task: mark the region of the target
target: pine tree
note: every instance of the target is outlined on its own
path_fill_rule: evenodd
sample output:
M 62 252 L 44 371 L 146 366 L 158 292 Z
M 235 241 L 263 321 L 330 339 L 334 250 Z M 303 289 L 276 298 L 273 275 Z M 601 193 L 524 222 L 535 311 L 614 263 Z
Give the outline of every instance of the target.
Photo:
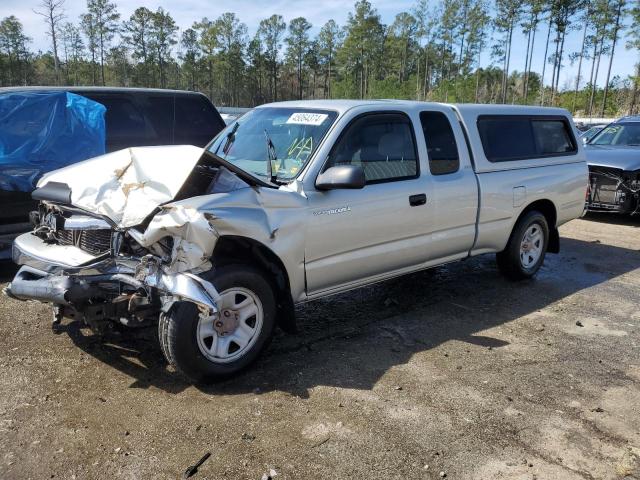
M 88 13 L 91 17 L 91 25 L 97 41 L 97 50 L 99 55 L 100 61 L 101 81 L 102 85 L 106 85 L 104 63 L 106 54 L 113 38 L 119 27 L 117 22 L 120 16 L 118 12 L 115 3 L 111 3 L 107 0 L 87 0 Z
M 66 77 L 66 82 L 75 85 L 79 85 L 80 77 L 80 71 L 79 73 L 80 63 L 84 54 L 84 45 L 80 31 L 74 24 L 69 22 L 64 24 L 61 30 L 61 37 L 63 45 Z M 71 81 L 70 70 L 73 72 L 73 81 Z
M 266 61 L 260 37 L 257 34 L 249 43 L 247 47 L 247 54 L 248 66 L 247 76 L 249 80 L 249 96 L 251 105 L 257 105 L 265 102 L 264 85 L 265 67 Z
M 149 45 L 155 52 L 155 56 L 158 63 L 159 77 L 161 89 L 167 86 L 166 64 L 171 61 L 171 47 L 177 43 L 176 34 L 178 28 L 170 14 L 160 7 L 153 13 L 150 33 L 150 40 Z
M 41 10 L 34 10 L 35 13 L 43 17 L 47 25 L 47 35 L 51 38 L 52 44 L 52 51 L 54 62 L 54 70 L 56 83 L 60 85 L 60 74 L 58 48 L 59 35 L 60 25 L 65 16 L 64 14 L 63 5 L 65 0 L 42 0 L 38 7 Z
M 286 28 L 286 24 L 281 15 L 274 15 L 261 21 L 258 30 L 258 34 L 265 48 L 265 57 L 270 73 L 269 77 L 271 98 L 273 101 L 277 101 L 278 95 L 278 72 L 279 68 L 278 61 L 278 57 L 281 46 L 282 37 Z
M 546 4 L 545 0 L 530 0 L 527 3 L 528 10 L 526 14 L 526 19 L 522 25 L 523 31 L 527 37 L 527 46 L 525 62 L 525 74 L 522 97 L 525 102 L 527 101 L 529 89 L 529 80 L 531 75 L 533 55 L 535 46 L 536 35 Z
M 145 7 L 138 7 L 127 21 L 123 23 L 123 39 L 127 45 L 131 47 L 133 60 L 138 61 L 138 70 L 140 71 L 139 80 L 142 84 L 150 85 L 152 84 L 149 73 L 149 68 L 153 65 L 154 54 L 150 45 L 152 33 L 154 15 L 152 11 Z
M 318 46 L 319 62 L 324 68 L 324 98 L 332 98 L 332 90 L 331 86 L 334 73 L 333 70 L 336 52 L 341 46 L 343 39 L 343 32 L 339 27 L 335 21 L 331 19 L 324 24 L 319 33 L 318 38 Z
M 619 33 L 622 27 L 621 23 L 621 19 L 625 5 L 625 0 L 617 0 L 615 7 L 615 19 L 613 27 L 610 33 L 610 37 L 611 47 L 609 57 L 609 62 L 603 97 L 600 115 L 604 118 L 607 105 L 607 100 L 611 75 L 612 64 L 618 39 Z
M 605 42 L 610 27 L 611 7 L 611 0 L 594 0 L 593 16 L 594 32 L 590 38 L 590 42 L 593 47 L 593 53 L 590 80 L 590 91 L 589 100 L 587 106 L 587 115 L 591 116 L 593 112 L 593 108 L 597 86 L 600 62 L 602 55 L 608 51 L 608 47 Z
M 197 67 L 200 56 L 200 50 L 198 46 L 198 39 L 197 32 L 192 28 L 188 28 L 183 31 L 180 42 L 181 48 L 181 54 L 179 58 L 182 62 L 183 70 L 186 74 L 188 78 L 188 90 L 197 91 L 197 84 L 196 80 L 197 72 Z
M 94 16 L 91 13 L 81 14 L 81 28 L 87 39 L 87 46 L 89 50 L 91 58 L 91 84 L 96 86 L 97 80 L 96 65 L 97 65 L 96 61 L 98 46 L 98 38 L 95 20 Z
M 573 59 L 574 61 L 577 55 L 578 61 L 578 67 L 573 98 L 571 111 L 575 114 L 578 94 L 582 77 L 582 67 L 584 58 L 586 54 L 587 42 L 587 34 L 590 27 L 592 11 L 592 4 L 591 0 L 587 0 L 583 10 L 583 15 L 581 16 L 580 21 L 583 25 L 582 29 L 583 29 L 581 45 L 580 51 L 576 53 Z
M 512 42 L 514 29 L 522 14 L 522 3 L 518 0 L 496 0 L 496 15 L 494 20 L 495 28 L 504 35 L 501 43 L 496 45 L 496 53 L 502 57 L 503 73 L 502 77 L 501 98 L 501 103 L 506 103 L 507 99 L 508 81 L 510 66 Z
M 628 32 L 628 39 L 626 45 L 626 49 L 634 49 L 638 52 L 640 52 L 640 2 L 636 1 L 633 6 L 629 10 L 631 21 Z M 629 106 L 629 114 L 632 115 L 636 113 L 637 101 L 640 79 L 640 59 L 635 66 L 635 73 L 632 77 L 632 82 L 633 86 L 630 97 Z
M 310 45 L 309 35 L 308 33 L 312 26 L 304 17 L 298 17 L 291 20 L 289 24 L 289 34 L 285 40 L 287 47 L 286 58 L 288 62 L 295 66 L 297 79 L 297 95 L 300 100 L 303 96 L 303 68 L 304 58 Z
M 384 43 L 384 28 L 380 21 L 380 17 L 377 12 L 367 0 L 359 0 L 355 4 L 353 13 L 349 13 L 347 24 L 345 28 L 345 39 L 338 55 L 349 77 L 349 96 L 354 94 L 361 98 L 368 98 L 371 77 L 380 65 Z
M 217 27 L 214 22 L 205 17 L 200 22 L 194 23 L 193 28 L 198 34 L 198 43 L 203 57 L 205 61 L 207 72 L 207 86 L 210 99 L 214 99 L 215 86 L 214 85 L 214 68 L 215 58 L 219 45 L 219 41 Z
M 239 20 L 234 13 L 227 12 L 221 15 L 216 21 L 216 29 L 218 33 L 220 45 L 219 55 L 223 80 L 222 93 L 225 103 L 229 105 L 237 105 L 239 101 L 239 95 L 241 76 L 241 72 L 245 69 L 244 52 L 246 45 L 246 37 L 247 29 L 246 25 Z
M 0 21 L 0 50 L 6 56 L 8 65 L 7 74 L 7 85 L 28 85 L 27 76 L 27 62 L 29 55 L 27 44 L 32 40 L 24 34 L 23 25 L 15 16 L 12 15 Z
M 475 86 L 474 101 L 478 102 L 479 76 L 481 55 L 486 46 L 488 34 L 487 28 L 490 24 L 490 17 L 487 10 L 487 6 L 483 0 L 476 0 L 469 13 L 469 29 L 466 50 L 464 54 L 463 61 L 466 69 L 470 72 L 474 65 L 476 70 L 475 81 Z M 462 97 L 461 101 L 466 101 L 466 97 Z

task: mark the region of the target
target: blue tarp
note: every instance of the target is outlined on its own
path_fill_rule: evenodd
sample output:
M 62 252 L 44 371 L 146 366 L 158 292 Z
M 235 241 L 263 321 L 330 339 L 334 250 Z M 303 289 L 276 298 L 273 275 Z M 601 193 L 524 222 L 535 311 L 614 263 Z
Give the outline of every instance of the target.
M 105 126 L 104 115 L 106 110 L 103 105 L 82 96 L 66 92 L 21 92 L 0 94 L 0 190 L 31 192 L 42 174 L 105 153 Z

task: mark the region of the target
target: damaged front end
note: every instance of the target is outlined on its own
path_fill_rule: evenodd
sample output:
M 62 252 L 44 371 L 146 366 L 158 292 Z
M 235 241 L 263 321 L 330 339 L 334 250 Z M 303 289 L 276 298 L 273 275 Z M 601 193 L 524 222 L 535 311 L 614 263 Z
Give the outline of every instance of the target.
M 617 168 L 602 166 L 590 165 L 589 185 L 587 195 L 587 209 L 591 211 L 611 212 L 634 215 L 640 213 L 640 171 L 627 171 Z
M 201 150 L 194 147 L 174 147 L 168 153 L 151 149 L 130 149 L 94 159 L 56 172 L 42 179 L 33 197 L 41 201 L 38 212 L 32 212 L 33 231 L 19 236 L 13 244 L 13 259 L 21 268 L 5 291 L 8 296 L 22 300 L 35 300 L 54 304 L 54 320 L 59 321 L 63 317 L 80 319 L 99 332 L 107 322 L 116 322 L 129 326 L 138 326 L 157 319 L 161 311 L 168 311 L 177 300 L 196 303 L 201 315 L 208 317 L 217 315 L 219 295 L 211 283 L 197 275 L 211 268 L 210 257 L 219 235 L 208 220 L 209 214 L 181 205 L 165 204 L 179 197 L 182 190 L 195 187 L 187 181 L 195 173 L 200 180 L 203 172 L 198 170 Z M 87 188 L 83 170 L 94 177 L 102 175 L 97 188 Z M 162 177 L 163 160 L 173 164 Z M 216 179 L 220 178 L 222 172 L 216 171 Z M 105 163 L 112 166 L 105 170 Z M 153 168 L 149 162 L 152 156 Z
M 111 225 L 105 220 L 54 204 L 43 202 L 38 215 L 34 215 L 37 225 L 33 232 L 21 235 L 13 243 L 13 260 L 22 267 L 5 291 L 7 295 L 20 300 L 36 300 L 54 304 L 54 319 L 58 321 L 63 317 L 81 319 L 96 330 L 100 330 L 105 321 L 115 321 L 128 326 L 138 326 L 157 319 L 160 312 L 168 310 L 175 301 L 183 300 L 195 303 L 203 315 L 211 316 L 217 313 L 217 292 L 211 284 L 191 272 L 173 272 L 169 261 L 172 249 L 171 236 L 157 242 L 148 250 L 138 244 L 129 233 Z

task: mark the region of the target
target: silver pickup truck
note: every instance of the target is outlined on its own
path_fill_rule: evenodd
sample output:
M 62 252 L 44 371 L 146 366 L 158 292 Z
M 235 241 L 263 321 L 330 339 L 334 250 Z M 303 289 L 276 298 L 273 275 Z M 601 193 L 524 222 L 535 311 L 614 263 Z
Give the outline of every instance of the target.
M 44 175 L 33 195 L 41 204 L 33 215 L 34 230 L 15 239 L 13 260 L 22 266 L 5 293 L 16 299 L 52 302 L 55 323 L 65 317 L 79 319 L 98 332 L 114 322 L 131 327 L 157 322 L 161 347 L 168 361 L 195 382 L 207 382 L 235 373 L 255 360 L 270 340 L 276 324 L 288 332 L 295 329 L 294 305 L 407 273 L 482 254 L 496 252 L 498 268 L 513 280 L 531 278 L 541 266 L 547 252 L 559 252 L 559 226 L 583 213 L 588 173 L 581 142 L 576 141 L 570 115 L 563 109 L 485 105 L 451 105 L 389 100 L 385 101 L 305 101 L 276 103 L 258 107 L 228 126 L 204 150 L 187 146 L 131 148 L 102 156 Z

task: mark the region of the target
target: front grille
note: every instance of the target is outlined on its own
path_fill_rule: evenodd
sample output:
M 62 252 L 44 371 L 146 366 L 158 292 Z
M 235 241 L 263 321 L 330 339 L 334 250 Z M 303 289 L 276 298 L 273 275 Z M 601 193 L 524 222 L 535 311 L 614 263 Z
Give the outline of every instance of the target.
M 94 255 L 99 255 L 110 251 L 112 230 L 101 229 L 96 230 L 56 230 L 56 238 L 61 245 L 74 245 L 85 251 Z
M 110 251 L 111 239 L 111 230 L 85 230 L 80 232 L 80 237 L 78 246 L 83 250 L 96 255 Z
M 59 243 L 63 245 L 74 245 L 73 236 L 73 232 L 70 230 L 59 230 L 55 233 Z

